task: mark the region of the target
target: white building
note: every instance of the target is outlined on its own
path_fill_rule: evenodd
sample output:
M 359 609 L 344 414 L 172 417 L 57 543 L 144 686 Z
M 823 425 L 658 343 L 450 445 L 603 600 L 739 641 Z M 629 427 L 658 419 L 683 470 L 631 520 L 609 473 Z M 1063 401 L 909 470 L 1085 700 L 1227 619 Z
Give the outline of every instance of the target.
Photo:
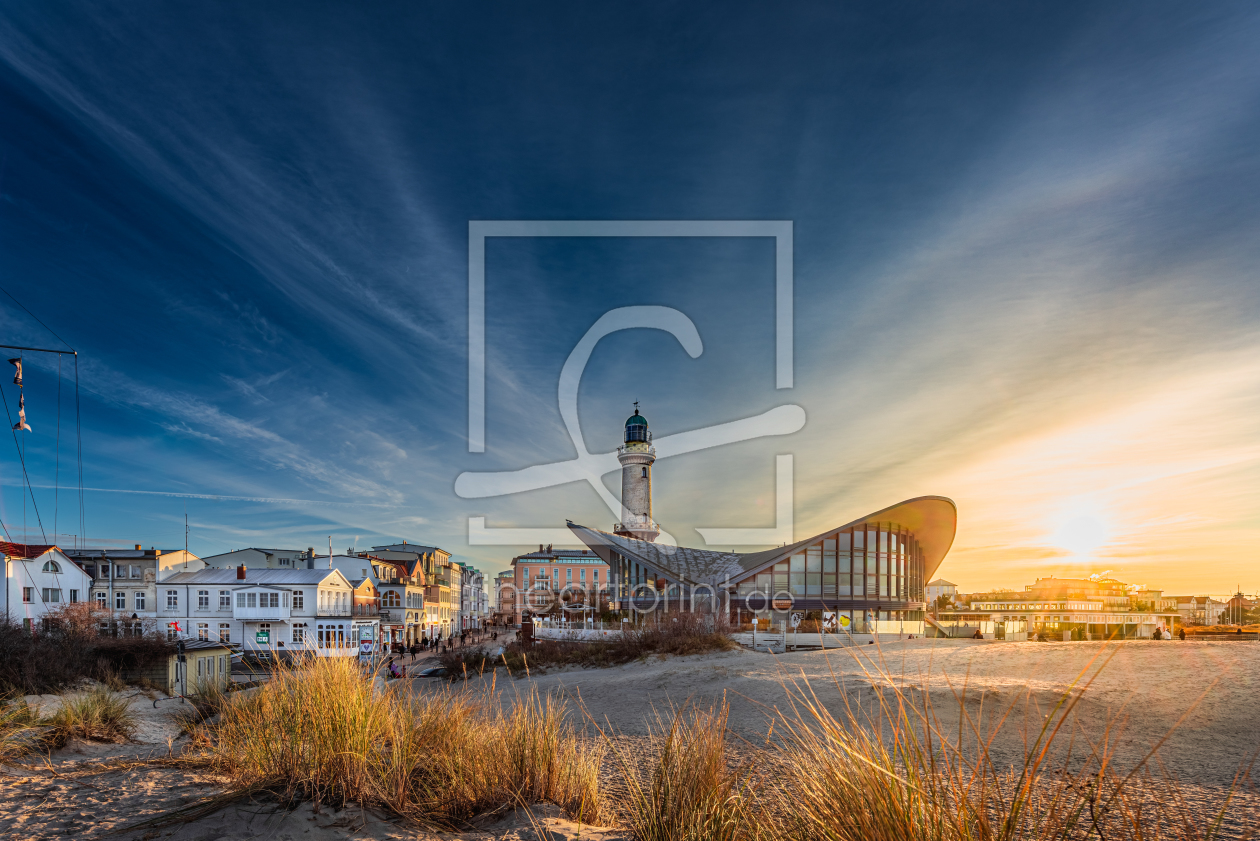
M 322 559 L 326 567 L 327 554 L 316 560 L 313 547 L 305 550 L 293 549 L 272 549 L 251 547 L 207 557 L 203 559 L 207 567 L 233 569 L 243 564 L 250 569 L 314 569 Z
M 92 585 L 91 577 L 55 545 L 16 544 L 0 541 L 0 552 L 4 553 L 5 575 L 5 611 L 10 621 L 21 623 L 29 629 L 36 628 L 48 612 L 66 603 L 74 603 L 88 600 Z
M 930 609 L 934 606 L 938 598 L 943 595 L 948 596 L 952 603 L 957 595 L 957 588 L 955 584 L 942 578 L 938 578 L 925 585 L 925 600 Z
M 252 570 L 242 566 L 235 569 L 211 569 L 174 575 L 158 584 L 158 624 L 171 638 L 206 639 L 238 644 L 246 651 L 284 654 L 310 650 L 320 656 L 355 656 L 365 641 L 371 648 L 379 637 L 379 624 L 376 616 L 356 616 L 353 609 L 353 586 L 339 569 L 276 569 Z

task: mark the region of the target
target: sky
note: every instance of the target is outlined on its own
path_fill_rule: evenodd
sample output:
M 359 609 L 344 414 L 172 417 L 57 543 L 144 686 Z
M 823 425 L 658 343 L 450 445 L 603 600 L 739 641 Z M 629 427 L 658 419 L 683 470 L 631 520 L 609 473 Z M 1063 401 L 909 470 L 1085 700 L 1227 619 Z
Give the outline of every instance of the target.
M 620 307 L 665 306 L 685 315 L 704 345 L 697 356 L 660 329 L 621 330 L 598 341 L 582 373 L 576 411 L 590 453 L 612 452 L 636 400 L 658 439 L 796 405 L 806 418 L 798 431 L 662 458 L 654 468 L 654 516 L 680 545 L 707 546 L 698 529 L 776 526 L 776 456 L 791 455 L 791 534 L 798 540 L 914 496 L 945 495 L 958 504 L 958 536 L 939 573 L 968 591 L 1099 572 L 1176 593 L 1257 592 L 1260 527 L 1260 52 L 1260 10 L 1253 4 L 598 4 L 64 3 L 15 0 L 0 11 L 0 343 L 77 350 L 78 424 L 73 357 L 25 353 L 28 431 L 0 447 L 0 514 L 10 538 L 84 545 L 189 547 L 202 556 L 249 546 L 359 548 L 398 540 L 438 545 L 489 573 L 532 546 L 470 543 L 470 518 L 490 529 L 563 529 L 565 519 L 608 530 L 616 517 L 586 481 L 492 497 L 461 497 L 457 477 L 574 459 L 557 392 L 564 361 L 601 316 Z M 767 220 L 792 224 L 792 387 L 776 382 L 776 249 L 769 237 L 490 237 L 485 244 L 485 450 L 469 452 L 469 222 L 481 220 Z M 14 414 L 18 387 L 0 384 Z

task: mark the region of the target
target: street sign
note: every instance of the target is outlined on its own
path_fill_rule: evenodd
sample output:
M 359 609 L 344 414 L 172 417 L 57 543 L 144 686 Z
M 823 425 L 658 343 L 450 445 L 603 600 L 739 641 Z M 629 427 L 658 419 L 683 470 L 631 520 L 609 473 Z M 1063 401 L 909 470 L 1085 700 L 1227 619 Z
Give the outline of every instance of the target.
M 269 631 L 257 631 L 256 634 L 256 642 L 260 644 L 269 644 Z

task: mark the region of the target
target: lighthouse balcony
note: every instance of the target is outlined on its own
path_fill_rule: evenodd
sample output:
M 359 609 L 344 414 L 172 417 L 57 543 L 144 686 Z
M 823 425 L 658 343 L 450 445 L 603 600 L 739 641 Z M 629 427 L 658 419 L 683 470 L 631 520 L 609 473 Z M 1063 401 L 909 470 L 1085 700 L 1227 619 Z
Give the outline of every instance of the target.
M 654 458 L 656 454 L 655 447 L 651 445 L 644 446 L 644 444 L 631 444 L 621 445 L 617 447 L 617 455 L 634 454 L 650 455 Z
M 649 517 L 645 516 L 632 516 L 625 519 L 621 522 L 614 524 L 613 533 L 619 533 L 642 532 L 649 532 L 660 533 L 660 526 Z

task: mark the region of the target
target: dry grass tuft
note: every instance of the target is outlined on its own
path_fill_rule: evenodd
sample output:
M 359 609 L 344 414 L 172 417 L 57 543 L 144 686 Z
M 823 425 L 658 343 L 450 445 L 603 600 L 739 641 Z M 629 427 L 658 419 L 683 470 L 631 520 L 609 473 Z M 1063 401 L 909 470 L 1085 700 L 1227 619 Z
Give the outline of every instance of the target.
M 283 797 L 307 799 L 340 807 L 353 803 L 381 808 L 434 828 L 452 828 L 483 812 L 540 800 L 555 802 L 583 821 L 596 821 L 601 813 L 598 781 L 599 749 L 583 742 L 564 721 L 564 704 L 530 694 L 503 708 L 489 694 L 475 695 L 446 690 L 416 698 L 397 685 L 387 689 L 365 679 L 353 660 L 317 659 L 300 668 L 275 672 L 271 680 L 248 698 L 232 697 L 222 707 L 217 722 L 204 725 L 209 741 L 203 760 L 231 780 L 231 787 L 238 792 L 271 791 Z
M 45 740 L 50 746 L 61 747 L 74 737 L 95 741 L 118 741 L 130 738 L 134 731 L 134 718 L 130 712 L 128 702 L 105 686 L 101 685 L 84 692 L 69 693 L 62 696 L 60 707 L 50 716 L 39 722 L 49 728 Z
M 23 698 L 10 701 L 0 699 L 0 765 L 26 754 L 34 745 L 41 730 L 37 725 L 37 717 Z
M 748 768 L 728 762 L 725 733 L 729 710 L 725 702 L 708 709 L 688 708 L 674 713 L 666 722 L 658 713 L 649 743 L 631 748 L 619 743 L 613 754 L 629 794 L 622 809 L 627 813 L 629 826 L 639 841 L 732 841 L 755 837 L 763 826 L 758 807 L 759 799 Z M 646 747 L 655 752 L 655 760 L 642 769 L 639 754 Z

